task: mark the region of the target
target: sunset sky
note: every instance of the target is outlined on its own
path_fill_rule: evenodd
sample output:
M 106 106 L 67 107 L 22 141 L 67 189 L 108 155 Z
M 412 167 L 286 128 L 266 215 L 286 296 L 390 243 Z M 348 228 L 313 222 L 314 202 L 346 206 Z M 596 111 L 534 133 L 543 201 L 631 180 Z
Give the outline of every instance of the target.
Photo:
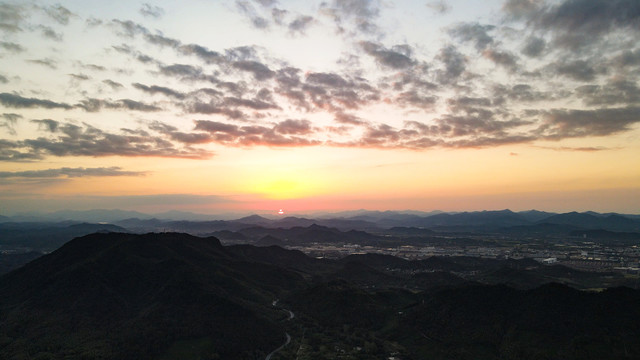
M 118 209 L 159 212 L 173 209 L 203 213 L 275 213 L 282 208 L 287 213 L 363 209 L 471 211 L 495 209 L 640 213 L 640 2 L 636 0 L 381 1 L 357 0 L 297 1 L 275 0 L 110 1 L 0 1 L 0 214 L 68 209 Z

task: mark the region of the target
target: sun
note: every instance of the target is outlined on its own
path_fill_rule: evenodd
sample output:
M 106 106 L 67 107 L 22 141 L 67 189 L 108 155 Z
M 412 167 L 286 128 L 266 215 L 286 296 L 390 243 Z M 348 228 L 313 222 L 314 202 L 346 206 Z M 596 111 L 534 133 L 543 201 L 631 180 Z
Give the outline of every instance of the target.
M 284 213 L 283 209 L 279 209 L 278 214 L 280 215 L 284 215 Z

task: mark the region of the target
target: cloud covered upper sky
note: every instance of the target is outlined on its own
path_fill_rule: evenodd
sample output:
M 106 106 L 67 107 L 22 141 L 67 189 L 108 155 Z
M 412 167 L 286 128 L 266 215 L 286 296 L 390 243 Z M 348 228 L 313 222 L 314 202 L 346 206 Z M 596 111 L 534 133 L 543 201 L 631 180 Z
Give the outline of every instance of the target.
M 241 0 L 217 2 L 93 2 L 0 1 L 0 165 L 0 177 L 7 179 L 22 177 L 138 176 L 148 170 L 94 163 L 97 158 L 141 158 L 213 161 L 230 149 L 247 150 L 317 148 L 399 151 L 458 151 L 516 146 L 582 152 L 616 151 L 627 144 L 608 140 L 623 137 L 637 139 L 640 119 L 640 2 L 633 0 L 514 0 L 481 2 L 447 1 L 386 2 L 373 0 L 335 0 L 316 2 L 273 0 Z M 95 160 L 74 166 L 53 166 L 70 158 Z

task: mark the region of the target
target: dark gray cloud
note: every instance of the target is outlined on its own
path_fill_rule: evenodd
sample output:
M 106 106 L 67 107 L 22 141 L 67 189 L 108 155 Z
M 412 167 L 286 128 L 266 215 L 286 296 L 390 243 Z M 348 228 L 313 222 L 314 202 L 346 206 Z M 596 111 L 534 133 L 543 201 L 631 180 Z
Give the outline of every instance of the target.
M 45 26 L 40 25 L 39 28 L 41 31 L 42 36 L 51 40 L 57 41 L 59 42 L 63 40 L 63 36 L 61 33 L 54 31 L 51 27 Z
M 11 33 L 22 31 L 20 26 L 23 21 L 25 17 L 24 8 L 21 4 L 0 3 L 0 30 Z
M 194 144 L 201 144 L 213 142 L 214 140 L 210 134 L 205 132 L 193 133 L 187 133 L 179 131 L 176 127 L 163 123 L 156 121 L 149 126 L 150 129 L 167 136 L 172 140 L 182 143 L 191 145 Z
M 529 37 L 526 41 L 524 46 L 521 51 L 527 56 L 532 57 L 537 57 L 541 55 L 545 49 L 546 45 L 546 41 L 544 39 L 536 37 Z
M 377 0 L 333 0 L 331 4 L 325 3 L 321 3 L 321 12 L 332 19 L 335 23 L 339 33 L 344 33 L 350 30 L 369 35 L 374 35 L 379 32 L 379 28 L 376 23 L 380 10 L 380 2 Z
M 236 109 L 221 106 L 213 101 L 207 103 L 205 102 L 196 101 L 185 104 L 185 111 L 189 113 L 208 114 L 219 114 L 224 115 L 231 119 L 238 120 L 246 119 L 246 115 L 242 112 Z
M 605 136 L 630 130 L 629 126 L 640 122 L 640 107 L 629 106 L 622 108 L 607 108 L 588 110 L 571 110 L 559 109 L 547 111 L 540 111 L 540 116 L 543 121 L 537 132 L 540 138 L 555 140 L 578 137 Z
M 103 66 L 102 66 L 94 64 L 82 64 L 82 67 L 85 69 L 96 71 L 104 71 L 107 69 Z
M 342 124 L 353 125 L 363 125 L 367 123 L 355 115 L 354 115 L 341 112 L 337 112 L 334 117 L 335 121 Z
M 15 126 L 16 125 L 18 120 L 24 117 L 21 116 L 21 115 L 13 113 L 4 113 L 0 115 L 0 128 L 6 128 L 8 133 L 12 135 L 16 135 Z
M 57 65 L 56 61 L 48 58 L 44 58 L 46 59 L 30 59 L 25 61 L 27 62 L 44 66 L 54 70 L 57 69 Z
M 290 32 L 295 33 L 305 33 L 305 32 L 309 26 L 313 23 L 314 19 L 313 17 L 304 15 L 298 15 L 294 20 L 289 23 L 288 28 Z
M 142 91 L 153 95 L 154 94 L 159 93 L 164 95 L 170 97 L 177 99 L 184 99 L 186 95 L 185 94 L 169 88 L 155 85 L 149 86 L 138 83 L 133 83 L 132 85 L 133 87 Z
M 75 106 L 89 112 L 97 112 L 103 109 L 103 108 L 119 110 L 129 110 L 145 112 L 151 112 L 160 111 L 163 109 L 155 105 L 148 104 L 134 100 L 128 99 L 120 99 L 115 101 L 90 98 L 79 101 L 81 102 Z
M 620 29 L 626 29 L 637 32 L 640 28 L 640 3 L 635 0 L 566 0 L 546 6 L 541 6 L 541 2 L 530 0 L 511 0 L 506 2 L 503 8 L 512 19 L 522 19 L 526 21 L 539 31 L 552 33 L 554 46 L 574 51 L 596 45 L 604 36 L 612 31 Z
M 9 82 L 8 78 L 4 77 L 6 76 L 0 75 L 0 83 L 5 84 Z
M 307 120 L 302 120 L 288 119 L 279 123 L 274 127 L 274 131 L 281 134 L 290 135 L 301 135 L 308 134 L 312 132 L 311 122 Z
M 528 84 L 516 84 L 511 87 L 499 86 L 494 87 L 494 93 L 497 99 L 505 97 L 510 100 L 520 102 L 530 102 L 551 100 L 562 96 L 556 95 L 548 92 L 540 91 Z
M 125 21 L 117 19 L 113 19 L 112 22 L 120 31 L 118 33 L 119 35 L 129 37 L 133 37 L 139 34 L 148 34 L 149 30 L 143 26 L 134 22 L 130 20 Z
M 0 140 L 0 160 L 9 161 L 27 161 L 43 159 L 47 156 L 90 156 L 94 157 L 113 156 L 144 156 L 201 159 L 208 158 L 213 155 L 209 151 L 188 146 L 177 146 L 163 136 L 139 135 L 137 131 L 123 131 L 119 134 L 104 131 L 87 124 L 79 125 L 58 122 L 48 119 L 33 121 L 47 127 L 50 136 L 11 142 L 6 140 Z
M 273 8 L 271 11 L 271 15 L 274 22 L 278 25 L 284 25 L 285 19 L 289 12 L 286 10 L 277 8 Z
M 191 65 L 183 64 L 174 64 L 172 65 L 164 66 L 160 66 L 159 69 L 160 73 L 167 76 L 173 76 L 185 79 L 198 79 L 202 74 L 202 69 Z
M 105 84 L 111 87 L 112 89 L 117 90 L 124 87 L 123 86 L 123 85 L 119 83 L 109 79 L 108 79 L 101 81 Z
M 43 129 L 49 132 L 54 133 L 57 131 L 60 124 L 59 122 L 51 119 L 35 119 L 30 122 L 38 124 L 39 129 Z
M 164 10 L 160 7 L 146 3 L 143 3 L 139 11 L 143 16 L 157 19 L 161 18 L 164 14 Z
M 90 78 L 90 77 L 84 74 L 68 74 L 73 80 L 82 81 L 89 80 Z
M 146 172 L 134 171 L 125 171 L 118 167 L 107 167 L 87 168 L 81 167 L 75 168 L 63 167 L 63 168 L 39 170 L 8 172 L 0 172 L 0 178 L 57 178 L 66 177 L 70 178 L 85 177 L 102 177 L 125 176 L 139 176 L 146 175 Z
M 288 119 L 270 127 L 262 126 L 241 126 L 205 120 L 196 120 L 195 130 L 205 131 L 210 134 L 213 142 L 231 146 L 282 146 L 287 147 L 320 145 L 322 142 L 311 137 L 313 130 L 309 121 Z
M 2 104 L 6 107 L 13 108 L 38 108 L 36 107 L 51 109 L 55 108 L 70 109 L 72 108 L 72 106 L 64 103 L 60 103 L 49 100 L 44 99 L 30 98 L 26 98 L 15 94 L 5 93 L 0 93 L 0 104 Z
M 248 72 L 252 74 L 255 79 L 259 81 L 266 80 L 272 78 L 275 74 L 275 72 L 271 70 L 265 65 L 259 62 L 255 61 L 237 61 L 231 64 L 233 67 L 242 71 Z
M 223 56 L 219 52 L 212 51 L 205 47 L 195 44 L 189 44 L 187 45 L 183 45 L 179 48 L 181 52 L 186 55 L 194 55 L 198 57 L 207 63 L 218 63 L 224 60 Z
M 606 69 L 598 69 L 587 60 L 583 60 L 565 61 L 563 60 L 551 65 L 556 74 L 565 76 L 574 80 L 586 82 L 593 81 L 599 73 L 603 73 Z
M 378 44 L 371 42 L 361 42 L 360 45 L 365 52 L 376 59 L 376 62 L 384 66 L 396 69 L 402 69 L 413 65 L 414 61 L 410 58 L 411 54 L 411 48 L 407 46 L 399 46 L 389 50 Z
M 513 19 L 518 19 L 531 17 L 539 9 L 542 4 L 542 2 L 538 0 L 506 0 L 503 5 L 503 10 L 507 15 Z
M 516 71 L 518 67 L 516 54 L 515 55 L 507 51 L 499 50 L 491 48 L 483 50 L 483 56 L 484 56 L 496 64 L 504 67 L 511 72 Z
M 427 110 L 432 110 L 437 103 L 438 97 L 434 95 L 428 95 L 422 94 L 415 90 L 409 90 L 401 93 L 397 95 L 396 100 L 397 103 L 402 106 L 410 106 Z
M 225 49 L 225 56 L 227 60 L 232 61 L 238 61 L 257 60 L 258 56 L 256 48 L 252 46 L 240 46 L 232 48 Z
M 635 82 L 629 80 L 620 79 L 616 80 L 613 80 L 603 85 L 586 85 L 576 88 L 575 92 L 577 97 L 582 99 L 586 105 L 593 106 L 628 104 L 628 105 L 640 103 L 640 89 Z
M 466 60 L 463 54 L 461 54 L 454 46 L 449 46 L 440 50 L 439 54 L 435 57 L 444 64 L 445 68 L 446 69 L 437 71 L 437 79 L 442 84 L 449 84 L 455 82 L 462 74 L 466 68 Z
M 269 21 L 264 17 L 260 15 L 258 11 L 254 8 L 252 4 L 247 1 L 243 0 L 236 0 L 236 6 L 239 11 L 248 18 L 253 26 L 259 29 L 265 29 L 269 27 Z
M 175 48 L 179 47 L 182 43 L 180 41 L 172 38 L 166 37 L 160 34 L 145 34 L 144 37 L 146 41 L 150 43 L 155 45 Z
M 10 42 L 1 41 L 0 44 L 0 48 L 13 53 L 17 53 L 24 52 L 25 48 L 18 44 Z
M 440 14 L 444 14 L 450 11 L 452 7 L 443 0 L 439 0 L 437 1 L 431 1 L 427 2 L 426 6 L 434 11 L 435 13 Z
M 472 42 L 477 50 L 480 51 L 484 50 L 487 46 L 493 43 L 493 37 L 487 33 L 496 27 L 492 25 L 481 25 L 478 23 L 462 23 L 449 30 L 449 34 L 456 39 L 464 43 L 467 42 Z
M 68 25 L 70 19 L 76 15 L 66 8 L 60 5 L 61 4 L 58 4 L 47 7 L 45 7 L 44 10 L 47 15 L 58 23 L 62 25 Z
M 640 49 L 630 50 L 627 49 L 617 56 L 612 60 L 612 64 L 617 67 L 622 68 L 633 66 L 637 66 L 640 65 Z

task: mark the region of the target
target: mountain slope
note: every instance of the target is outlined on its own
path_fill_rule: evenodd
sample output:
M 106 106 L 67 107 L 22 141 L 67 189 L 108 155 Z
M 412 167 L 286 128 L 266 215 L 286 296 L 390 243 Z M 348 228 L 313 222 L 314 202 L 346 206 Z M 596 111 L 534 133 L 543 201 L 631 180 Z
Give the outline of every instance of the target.
M 286 289 L 296 289 L 303 281 L 297 273 L 263 263 L 254 262 L 227 252 L 215 238 L 199 238 L 183 234 L 94 234 L 71 241 L 58 250 L 0 278 L 0 358 L 24 357 L 33 353 L 54 358 L 72 357 L 133 359 L 154 358 L 161 356 L 182 342 L 198 340 L 199 352 L 231 359 L 253 359 L 258 354 L 265 354 L 279 345 L 283 332 L 281 326 L 272 320 L 280 316 L 268 305 Z M 57 344 L 52 351 L 51 344 Z

